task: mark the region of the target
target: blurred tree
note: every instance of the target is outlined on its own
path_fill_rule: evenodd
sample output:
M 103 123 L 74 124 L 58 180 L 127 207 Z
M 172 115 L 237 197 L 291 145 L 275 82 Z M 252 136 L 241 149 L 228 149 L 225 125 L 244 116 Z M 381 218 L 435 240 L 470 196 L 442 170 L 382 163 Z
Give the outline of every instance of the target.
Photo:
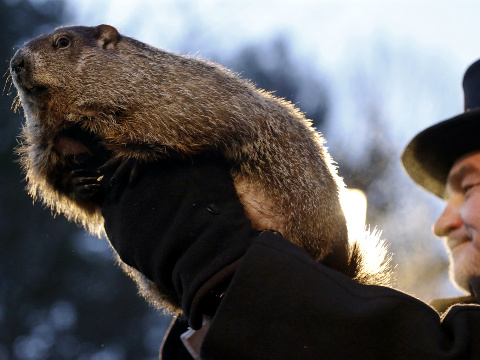
M 63 1 L 51 0 L 40 1 L 10 0 L 0 2 L 0 70 L 6 83 L 0 102 L 0 110 L 2 117 L 0 124 L 0 174 L 1 180 L 0 195 L 0 360 L 9 359 L 147 359 L 158 358 L 158 350 L 168 321 L 157 311 L 151 309 L 137 294 L 134 284 L 114 264 L 111 250 L 106 240 L 94 238 L 61 217 L 53 218 L 51 212 L 32 202 L 24 189 L 25 183 L 13 151 L 23 118 L 21 113 L 14 114 L 11 108 L 16 93 L 9 78 L 8 63 L 14 52 L 24 41 L 45 31 L 50 31 L 66 18 Z

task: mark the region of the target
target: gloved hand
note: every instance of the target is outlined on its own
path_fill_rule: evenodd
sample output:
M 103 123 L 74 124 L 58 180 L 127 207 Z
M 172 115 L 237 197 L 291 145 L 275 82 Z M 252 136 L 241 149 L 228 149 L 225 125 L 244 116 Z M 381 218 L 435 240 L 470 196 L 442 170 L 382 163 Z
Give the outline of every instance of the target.
M 230 166 L 220 157 L 202 155 L 186 159 L 177 159 L 137 165 L 135 178 L 132 182 L 126 172 L 123 176 L 116 175 L 112 185 L 108 183 L 116 169 L 105 168 L 104 185 L 107 189 L 102 208 L 106 233 L 112 245 L 125 263 L 138 270 L 157 285 L 168 297 L 177 299 L 192 328 L 199 329 L 202 324 L 202 315 L 215 311 L 215 295 L 226 288 L 237 264 L 259 232 L 252 228 L 250 220 L 246 217 L 230 176 Z

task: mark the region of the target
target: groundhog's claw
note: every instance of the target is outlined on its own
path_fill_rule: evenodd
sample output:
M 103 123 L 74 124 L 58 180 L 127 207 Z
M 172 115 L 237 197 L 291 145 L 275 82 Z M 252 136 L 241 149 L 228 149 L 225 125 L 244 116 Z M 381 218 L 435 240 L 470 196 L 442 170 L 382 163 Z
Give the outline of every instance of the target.
M 98 174 L 103 174 L 107 172 L 111 168 L 115 169 L 112 176 L 110 177 L 109 184 L 112 185 L 116 181 L 123 178 L 128 177 L 128 182 L 131 183 L 134 181 L 137 175 L 138 161 L 137 159 L 131 158 L 126 159 L 119 157 L 114 157 L 109 160 L 97 170 Z
M 70 172 L 70 179 L 72 190 L 78 199 L 85 201 L 101 201 L 101 191 L 102 187 L 100 183 L 101 177 L 96 177 L 92 175 L 90 171 L 83 169 L 78 170 Z

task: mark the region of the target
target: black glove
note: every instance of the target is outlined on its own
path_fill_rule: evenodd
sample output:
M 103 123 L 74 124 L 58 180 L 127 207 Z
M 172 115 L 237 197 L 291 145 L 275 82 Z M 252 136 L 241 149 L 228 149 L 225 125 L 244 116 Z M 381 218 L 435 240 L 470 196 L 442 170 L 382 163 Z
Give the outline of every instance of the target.
M 229 165 L 222 158 L 209 155 L 137 165 L 135 178 L 132 182 L 127 171 L 123 176 L 116 175 L 112 185 L 108 181 L 116 170 L 105 168 L 104 185 L 107 189 L 102 208 L 107 236 L 122 260 L 152 280 L 169 298 L 177 299 L 192 328 L 199 329 L 202 324 L 202 315 L 214 312 L 216 294 L 226 288 L 238 262 L 259 232 L 252 228 L 250 220 L 246 217 L 233 184 Z

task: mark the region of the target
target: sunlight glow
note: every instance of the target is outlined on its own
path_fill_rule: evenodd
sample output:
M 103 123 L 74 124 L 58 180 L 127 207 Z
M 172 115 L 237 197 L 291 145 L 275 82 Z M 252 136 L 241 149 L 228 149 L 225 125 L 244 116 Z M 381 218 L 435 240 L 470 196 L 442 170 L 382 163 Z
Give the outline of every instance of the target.
M 363 237 L 359 235 L 364 233 L 366 217 L 367 201 L 365 194 L 361 190 L 357 189 L 346 189 L 341 195 L 341 200 L 342 208 L 346 217 L 348 230 L 350 238 Z

